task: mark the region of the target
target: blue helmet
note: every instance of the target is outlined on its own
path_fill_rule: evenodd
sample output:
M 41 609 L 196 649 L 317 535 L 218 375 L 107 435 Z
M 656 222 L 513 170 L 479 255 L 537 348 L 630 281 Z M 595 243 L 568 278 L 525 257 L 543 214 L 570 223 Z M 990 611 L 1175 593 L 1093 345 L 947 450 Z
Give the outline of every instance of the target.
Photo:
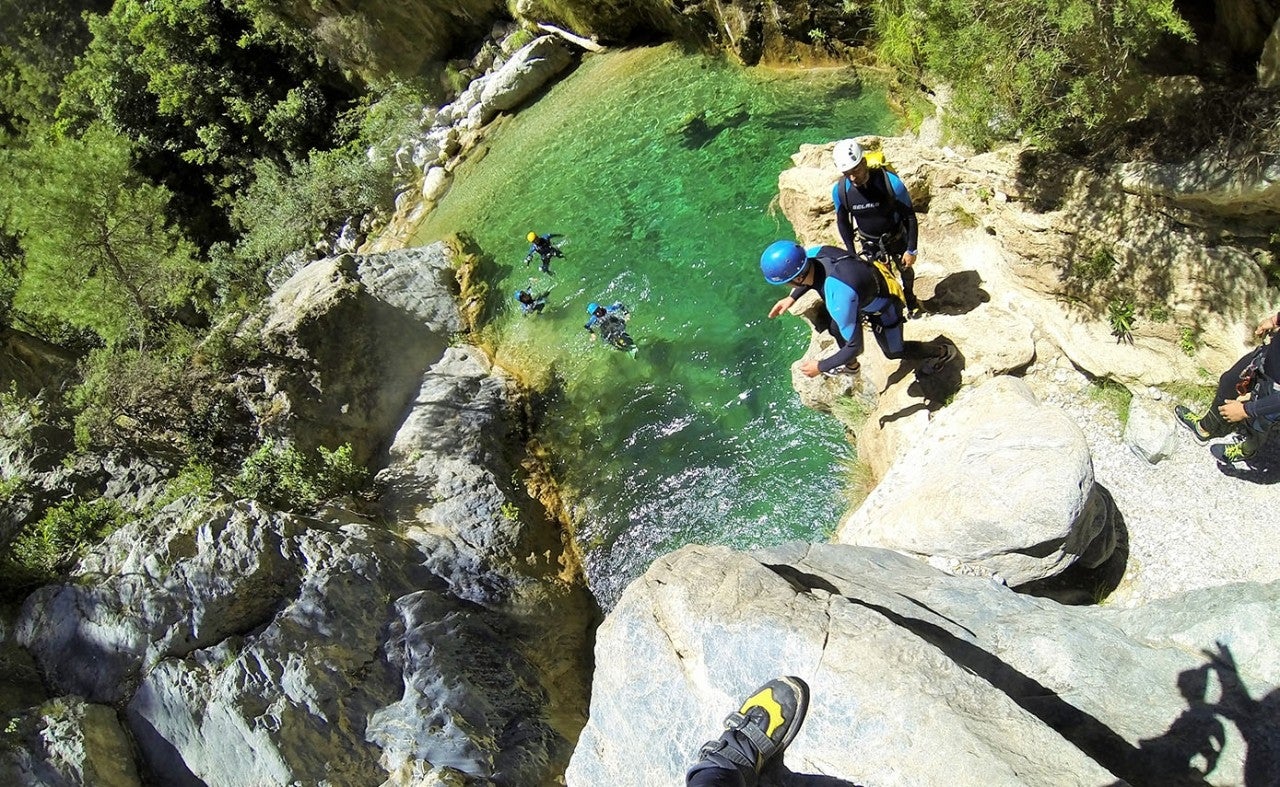
M 599 304 L 595 302 L 592 302 L 587 305 L 587 313 L 593 315 L 599 307 Z
M 779 240 L 768 246 L 762 254 L 760 264 L 762 272 L 769 283 L 778 285 L 787 283 L 808 269 L 809 261 L 804 248 L 790 240 Z

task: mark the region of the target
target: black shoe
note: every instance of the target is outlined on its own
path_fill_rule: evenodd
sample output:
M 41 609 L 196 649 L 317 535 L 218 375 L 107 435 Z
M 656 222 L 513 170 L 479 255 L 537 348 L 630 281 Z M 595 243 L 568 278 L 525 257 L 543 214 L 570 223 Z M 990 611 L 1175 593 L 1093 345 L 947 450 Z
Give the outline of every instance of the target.
M 858 374 L 860 370 L 860 363 L 856 361 L 851 363 L 836 367 L 821 374 L 828 377 L 850 376 L 854 376 Z
M 740 709 L 726 718 L 725 724 L 726 730 L 717 740 L 706 743 L 700 750 L 700 759 L 723 765 L 731 765 L 739 769 L 758 774 L 786 749 L 797 733 L 806 715 L 809 696 L 808 685 L 798 677 L 786 676 L 769 681 L 744 702 Z
M 1174 408 L 1175 417 L 1178 423 L 1186 428 L 1190 431 L 1197 442 L 1202 445 L 1206 444 L 1212 435 L 1200 425 L 1200 420 L 1189 408 L 1179 405 Z
M 1210 452 L 1220 464 L 1229 465 L 1238 462 L 1246 462 L 1253 457 L 1256 451 L 1246 451 L 1241 443 L 1227 443 L 1223 444 L 1216 444 L 1210 447 Z

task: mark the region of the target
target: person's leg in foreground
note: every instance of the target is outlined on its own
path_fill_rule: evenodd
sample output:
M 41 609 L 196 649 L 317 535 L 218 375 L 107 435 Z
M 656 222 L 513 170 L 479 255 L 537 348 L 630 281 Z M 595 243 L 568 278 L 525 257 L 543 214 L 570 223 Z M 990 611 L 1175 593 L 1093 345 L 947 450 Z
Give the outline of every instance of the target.
M 699 759 L 686 773 L 686 787 L 756 787 L 760 773 L 768 766 L 781 760 L 782 753 L 799 730 L 807 711 L 809 693 L 807 684 L 798 677 L 786 676 L 769 681 L 746 700 L 738 711 L 729 715 L 725 722 L 726 731 L 717 739 L 704 744 L 699 751 Z

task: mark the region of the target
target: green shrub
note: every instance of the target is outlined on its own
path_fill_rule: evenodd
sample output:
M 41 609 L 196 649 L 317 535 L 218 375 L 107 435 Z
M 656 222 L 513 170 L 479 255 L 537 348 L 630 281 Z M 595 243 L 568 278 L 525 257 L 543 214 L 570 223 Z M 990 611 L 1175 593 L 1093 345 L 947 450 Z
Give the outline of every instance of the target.
M 1111 327 L 1111 333 L 1120 341 L 1132 341 L 1131 335 L 1136 319 L 1136 308 L 1133 302 L 1126 298 L 1115 298 L 1108 303 L 1108 321 Z
M 158 511 L 174 501 L 187 496 L 204 497 L 214 490 L 214 472 L 212 468 L 192 458 L 178 474 L 167 482 L 164 490 L 151 505 L 148 514 Z
M 325 501 L 359 489 L 367 478 L 367 471 L 353 462 L 351 445 L 345 444 L 333 452 L 321 447 L 313 456 L 308 457 L 291 444 L 267 440 L 245 460 L 232 485 L 232 492 L 240 497 L 251 498 L 286 510 L 313 511 Z
M 79 560 L 86 547 L 103 539 L 123 523 L 124 515 L 118 504 L 113 501 L 100 498 L 92 501 L 68 501 L 48 510 L 40 520 L 24 528 L 12 543 L 4 560 L 3 584 L 7 590 L 22 589 L 57 580 Z
M 1071 277 L 1084 284 L 1093 284 L 1104 280 L 1110 276 L 1116 265 L 1116 260 L 1109 250 L 1101 247 L 1097 247 L 1073 263 L 1071 270 Z
M 1046 147 L 1096 141 L 1143 109 L 1141 58 L 1162 44 L 1169 34 L 1190 41 L 1192 30 L 1174 9 L 1173 0 L 1119 0 L 1101 4 L 1088 0 L 1022 0 L 1018 2 L 982 0 L 883 0 L 872 5 L 879 56 L 914 85 L 924 76 L 950 84 L 955 90 L 948 121 L 969 143 L 981 148 L 1001 139 L 1024 138 Z
M 1179 346 L 1183 353 L 1189 357 L 1194 357 L 1199 347 L 1199 336 L 1197 331 L 1191 327 L 1183 327 L 1180 332 L 1179 342 Z
M 1132 398 L 1132 394 L 1123 384 L 1107 378 L 1101 378 L 1093 381 L 1089 389 L 1089 397 L 1101 403 L 1116 414 L 1122 426 L 1127 425 Z

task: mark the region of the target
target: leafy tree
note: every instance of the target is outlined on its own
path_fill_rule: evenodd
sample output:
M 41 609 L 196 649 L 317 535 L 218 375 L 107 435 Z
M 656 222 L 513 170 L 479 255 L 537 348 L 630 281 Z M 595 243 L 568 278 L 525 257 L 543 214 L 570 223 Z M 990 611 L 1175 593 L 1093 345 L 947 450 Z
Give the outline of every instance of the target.
M 1142 107 L 1141 61 L 1167 34 L 1190 40 L 1191 29 L 1175 10 L 1171 0 L 939 0 L 885 0 L 874 5 L 880 56 L 914 79 L 927 72 L 953 86 L 952 120 L 961 135 L 978 146 L 1020 136 L 1050 146 L 1097 140 Z
M 57 105 L 63 79 L 73 68 L 75 59 L 89 42 L 88 28 L 82 18 L 82 12 L 102 10 L 109 6 L 108 0 L 0 0 L 0 93 L 0 128 L 20 133 L 30 124 L 44 125 L 51 121 Z
M 77 130 L 98 117 L 122 134 L 139 141 L 144 152 L 152 156 L 175 155 L 198 168 L 221 197 L 234 192 L 245 184 L 252 162 L 266 156 L 282 162 L 286 154 L 300 155 L 313 148 L 330 146 L 336 105 L 354 92 L 337 71 L 300 46 L 301 38 L 284 36 L 280 24 L 257 25 L 234 0 L 118 0 L 107 14 L 88 18 L 93 39 L 78 69 L 69 77 L 59 114 L 65 129 Z
M 79 139 L 66 139 L 34 147 L 13 158 L 9 179 L 18 186 L 10 192 L 10 226 L 18 232 L 24 253 L 24 270 L 15 298 L 15 308 L 92 330 L 110 346 L 127 340 L 143 341 L 150 325 L 165 318 L 195 295 L 199 274 L 192 245 L 165 221 L 170 192 L 141 178 L 131 167 L 131 143 L 103 127 L 94 125 Z

